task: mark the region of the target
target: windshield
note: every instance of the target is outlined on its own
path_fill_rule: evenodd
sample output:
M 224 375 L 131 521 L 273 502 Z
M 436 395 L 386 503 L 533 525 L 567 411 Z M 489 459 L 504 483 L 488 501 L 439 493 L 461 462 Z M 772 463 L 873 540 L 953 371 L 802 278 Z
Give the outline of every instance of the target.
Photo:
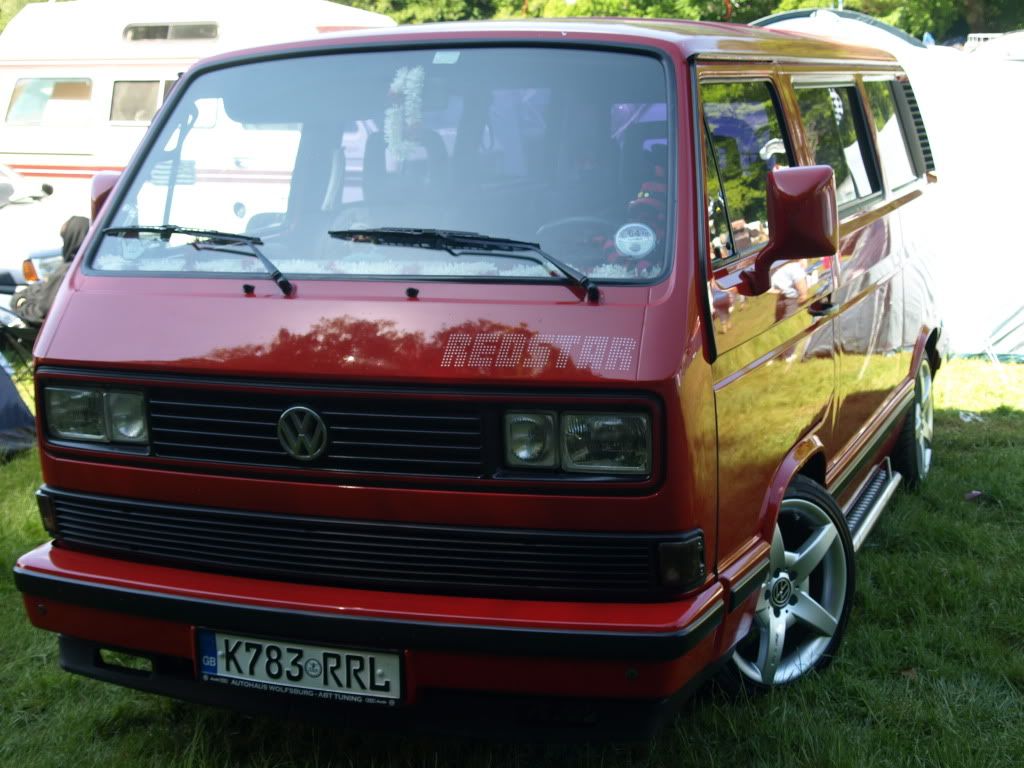
M 604 281 L 650 281 L 669 269 L 665 246 L 671 165 L 665 69 L 659 59 L 646 55 L 573 49 L 476 47 L 305 56 L 246 64 L 206 73 L 188 85 L 107 227 L 180 227 L 259 236 L 262 250 L 289 277 L 383 277 L 564 280 L 564 275 L 543 260 L 485 247 L 453 251 L 329 235 L 331 231 L 379 228 L 409 228 L 472 233 L 539 244 L 543 251 L 587 276 Z M 103 237 L 91 265 L 101 271 L 191 274 L 265 273 L 260 260 L 219 249 L 196 249 L 186 234 L 165 237 Z

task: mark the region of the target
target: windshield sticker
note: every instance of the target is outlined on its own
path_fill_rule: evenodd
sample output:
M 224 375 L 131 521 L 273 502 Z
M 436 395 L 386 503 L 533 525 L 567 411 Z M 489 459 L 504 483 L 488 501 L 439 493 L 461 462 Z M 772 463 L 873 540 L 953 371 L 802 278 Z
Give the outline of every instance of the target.
M 537 370 L 553 367 L 557 369 L 573 368 L 627 372 L 634 369 L 638 340 L 628 337 L 618 337 L 559 334 L 539 334 L 531 336 L 521 333 L 475 333 L 455 332 L 448 336 L 442 356 L 441 368 L 502 369 L 522 369 Z
M 657 238 L 654 229 L 646 224 L 640 223 L 627 223 L 618 229 L 615 235 L 615 246 L 618 253 L 625 257 L 639 259 L 646 257 L 655 249 Z

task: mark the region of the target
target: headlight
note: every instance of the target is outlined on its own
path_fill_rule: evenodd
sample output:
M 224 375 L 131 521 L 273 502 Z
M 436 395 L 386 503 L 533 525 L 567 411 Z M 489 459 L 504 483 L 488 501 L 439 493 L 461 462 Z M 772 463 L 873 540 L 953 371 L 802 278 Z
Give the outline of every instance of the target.
M 106 397 L 106 405 L 110 431 L 110 440 L 117 442 L 143 443 L 148 442 L 148 433 L 146 421 L 144 400 L 141 394 L 125 392 L 107 392 Z
M 505 414 L 505 463 L 509 468 L 558 468 L 571 473 L 632 474 L 641 475 L 650 474 L 652 467 L 652 443 L 650 418 L 647 414 L 631 413 L 557 413 L 541 412 L 510 412 Z
M 106 421 L 103 402 L 103 392 L 95 390 L 64 388 L 47 388 L 45 393 L 46 403 L 46 417 L 50 433 L 56 437 L 67 439 L 93 441 L 107 441 Z
M 135 392 L 111 392 L 95 389 L 63 387 L 46 387 L 45 392 L 46 411 L 45 416 L 49 433 L 56 438 L 92 442 L 148 443 L 148 435 L 143 394 Z
M 597 472 L 619 474 L 648 474 L 651 468 L 651 433 L 649 416 L 642 414 L 601 414 L 569 413 L 562 416 L 562 468 L 570 472 Z
M 550 413 L 508 413 L 505 417 L 505 431 L 506 461 L 510 467 L 527 467 L 548 468 L 556 466 L 558 457 L 555 429 L 555 415 Z

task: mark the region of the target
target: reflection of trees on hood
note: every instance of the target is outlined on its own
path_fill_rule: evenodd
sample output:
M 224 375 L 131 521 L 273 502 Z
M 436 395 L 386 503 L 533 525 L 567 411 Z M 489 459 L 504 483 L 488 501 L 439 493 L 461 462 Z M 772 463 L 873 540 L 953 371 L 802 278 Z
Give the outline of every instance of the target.
M 379 368 L 382 372 L 438 368 L 450 337 L 457 334 L 469 335 L 474 338 L 490 334 L 504 336 L 513 335 L 520 339 L 522 348 L 538 335 L 521 323 L 514 326 L 486 320 L 469 321 L 445 327 L 428 338 L 421 332 L 402 331 L 393 320 L 371 320 L 344 315 L 336 318 L 321 318 L 306 333 L 294 333 L 286 329 L 279 330 L 275 338 L 269 343 L 220 348 L 196 361 L 210 360 L 242 366 L 259 361 L 278 360 L 282 371 L 307 371 L 311 373 L 342 369 L 346 363 Z M 541 369 L 525 368 L 521 362 L 517 366 L 502 370 L 505 374 L 534 376 L 541 373 Z M 540 341 L 539 346 L 548 348 L 550 365 L 559 358 L 560 349 L 552 344 Z M 575 367 L 570 359 L 568 367 Z

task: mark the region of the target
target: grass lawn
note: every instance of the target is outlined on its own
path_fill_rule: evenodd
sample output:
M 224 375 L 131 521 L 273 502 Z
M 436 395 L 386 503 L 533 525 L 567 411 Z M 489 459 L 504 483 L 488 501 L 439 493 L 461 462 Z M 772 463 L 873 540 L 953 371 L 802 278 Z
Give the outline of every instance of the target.
M 707 690 L 685 706 L 674 724 L 647 745 L 561 747 L 464 742 L 387 733 L 368 734 L 251 717 L 170 701 L 73 676 L 58 670 L 54 637 L 29 627 L 10 576 L 0 576 L 0 766 L 259 766 L 660 766 L 1020 766 L 1024 760 L 1024 365 L 996 367 L 982 361 L 953 361 L 937 377 L 936 453 L 931 477 L 918 495 L 899 493 L 859 555 L 857 597 L 842 654 L 827 672 L 792 688 L 761 697 L 737 700 Z M 0 468 L 0 554 L 6 575 L 19 554 L 45 539 L 31 495 L 39 482 L 36 456 L 28 455 Z M 983 492 L 973 500 L 964 500 L 970 491 Z

